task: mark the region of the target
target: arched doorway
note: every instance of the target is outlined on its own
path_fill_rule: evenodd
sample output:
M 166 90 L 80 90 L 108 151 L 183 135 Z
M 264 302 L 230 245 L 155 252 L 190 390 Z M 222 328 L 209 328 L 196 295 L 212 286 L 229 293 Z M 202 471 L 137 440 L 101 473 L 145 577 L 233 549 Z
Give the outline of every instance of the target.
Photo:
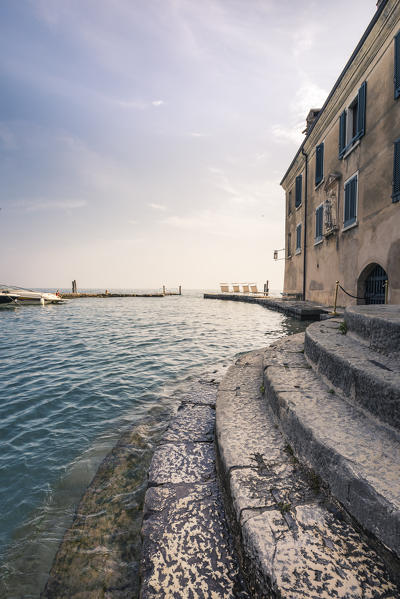
M 358 280 L 358 286 L 357 284 L 358 291 L 357 296 L 365 298 L 365 304 L 385 304 L 385 283 L 388 279 L 386 271 L 377 263 L 371 263 L 362 272 Z

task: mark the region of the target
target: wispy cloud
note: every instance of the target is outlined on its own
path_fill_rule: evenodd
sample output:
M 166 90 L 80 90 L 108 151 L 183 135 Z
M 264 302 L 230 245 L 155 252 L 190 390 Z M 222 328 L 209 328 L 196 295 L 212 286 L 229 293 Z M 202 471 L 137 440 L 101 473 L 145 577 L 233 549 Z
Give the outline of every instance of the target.
M 22 210 L 26 212 L 53 211 L 65 211 L 83 208 L 87 205 L 86 200 L 58 200 L 36 199 L 30 200 L 21 200 L 13 203 L 13 207 L 16 209 Z
M 162 212 L 165 212 L 167 209 L 168 208 L 164 205 L 163 205 L 156 203 L 149 203 L 148 206 L 154 210 Z
M 152 105 L 156 107 L 160 106 L 164 104 L 164 101 L 162 100 L 155 100 L 151 102 Z
M 278 142 L 285 142 L 289 141 L 297 145 L 303 141 L 304 137 L 303 131 L 306 125 L 306 118 L 308 113 L 311 108 L 322 108 L 328 94 L 326 90 L 312 82 L 306 81 L 297 91 L 292 102 L 289 104 L 289 114 L 286 124 L 281 123 L 272 125 L 271 130 L 274 137 Z

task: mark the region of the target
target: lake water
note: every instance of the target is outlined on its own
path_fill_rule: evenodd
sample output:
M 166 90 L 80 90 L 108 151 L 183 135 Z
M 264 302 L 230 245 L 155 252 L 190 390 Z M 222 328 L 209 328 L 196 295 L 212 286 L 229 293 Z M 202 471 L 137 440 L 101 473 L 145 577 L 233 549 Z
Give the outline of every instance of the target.
M 147 436 L 146 447 L 138 453 L 137 476 L 145 488 L 146 470 L 153 446 L 191 381 L 200 377 L 219 378 L 236 354 L 264 346 L 284 335 L 304 330 L 304 324 L 256 305 L 228 301 L 204 300 L 201 292 L 193 292 L 178 296 L 155 298 L 75 299 L 63 305 L 31 306 L 0 310 L 0 561 L 0 597 L 38 597 L 65 529 L 71 522 L 76 505 L 103 459 L 127 428 L 140 424 L 141 435 Z

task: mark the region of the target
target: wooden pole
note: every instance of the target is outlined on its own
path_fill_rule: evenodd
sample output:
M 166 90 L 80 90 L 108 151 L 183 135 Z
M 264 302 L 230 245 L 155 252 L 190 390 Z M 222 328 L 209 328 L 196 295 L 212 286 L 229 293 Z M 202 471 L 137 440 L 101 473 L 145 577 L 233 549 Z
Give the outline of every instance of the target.
M 182 289 L 180 284 L 179 287 L 179 295 L 182 295 Z
M 166 290 L 165 285 L 163 285 L 163 293 L 165 296 Z

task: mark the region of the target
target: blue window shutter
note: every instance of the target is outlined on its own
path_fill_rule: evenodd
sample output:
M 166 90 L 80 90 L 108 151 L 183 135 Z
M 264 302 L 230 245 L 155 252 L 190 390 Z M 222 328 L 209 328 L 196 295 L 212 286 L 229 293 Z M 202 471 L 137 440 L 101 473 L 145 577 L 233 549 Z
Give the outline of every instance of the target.
M 342 158 L 345 152 L 346 146 L 346 110 L 345 110 L 341 113 L 340 117 L 339 126 L 339 158 Z
M 302 175 L 300 175 L 296 177 L 295 196 L 295 204 L 296 208 L 301 205 L 302 199 Z
M 400 30 L 394 38 L 394 96 L 396 100 L 400 96 Z
M 350 185 L 348 182 L 345 186 L 345 196 L 344 215 L 344 225 L 346 225 L 349 221 L 349 216 L 350 196 Z
M 362 137 L 365 133 L 366 108 L 366 88 L 367 84 L 365 81 L 361 86 L 358 92 L 358 111 L 357 134 L 357 138 Z
M 324 144 L 322 143 L 316 147 L 316 162 L 315 181 L 315 185 L 318 185 L 323 179 L 323 171 L 324 163 L 323 165 L 324 157 Z
M 357 193 L 358 177 L 354 176 L 345 186 L 345 194 L 344 217 L 344 226 L 348 226 L 356 221 L 357 213 L 356 215 L 357 209 L 356 203 L 357 199 Z
M 322 239 L 323 231 L 323 206 L 319 206 L 316 210 L 316 225 L 315 236 L 316 240 L 318 240 Z
M 301 224 L 298 224 L 296 228 L 296 250 L 301 249 Z
M 356 209 L 357 187 L 357 177 L 355 177 L 351 180 L 350 184 L 351 188 L 350 209 L 350 219 L 353 223 L 356 219 Z
M 400 199 L 400 138 L 394 144 L 394 158 L 393 173 L 392 196 L 392 201 L 397 203 Z

